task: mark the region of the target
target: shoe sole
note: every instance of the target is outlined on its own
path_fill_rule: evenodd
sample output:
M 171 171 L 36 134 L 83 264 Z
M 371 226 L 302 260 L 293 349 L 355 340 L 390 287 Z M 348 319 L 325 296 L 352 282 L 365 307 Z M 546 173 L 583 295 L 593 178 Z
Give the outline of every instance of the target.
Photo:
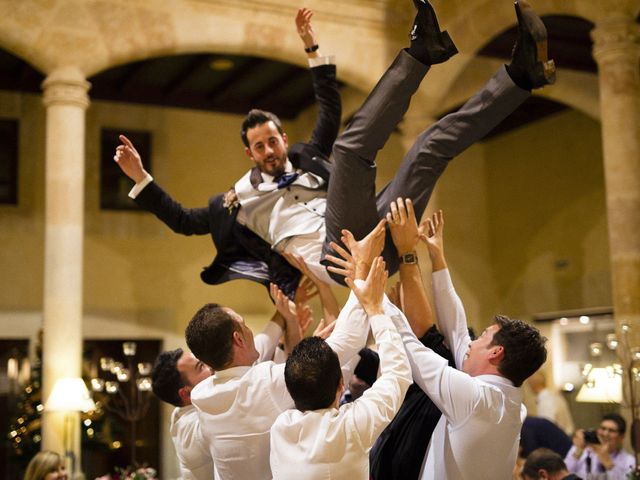
M 528 2 L 524 0 L 515 1 L 515 6 L 518 23 L 524 26 L 526 31 L 533 38 L 536 48 L 536 58 L 537 62 L 536 69 L 536 73 L 544 78 L 549 85 L 555 83 L 555 65 L 554 61 L 548 59 L 548 37 L 546 27 L 540 18 L 534 11 Z

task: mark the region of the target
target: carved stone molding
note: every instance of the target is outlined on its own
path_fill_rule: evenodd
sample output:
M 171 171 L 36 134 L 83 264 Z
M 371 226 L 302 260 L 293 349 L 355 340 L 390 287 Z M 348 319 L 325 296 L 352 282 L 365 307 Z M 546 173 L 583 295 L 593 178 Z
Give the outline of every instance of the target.
M 91 85 L 85 78 L 81 71 L 74 67 L 63 67 L 54 71 L 43 81 L 42 86 L 44 92 L 43 97 L 43 104 L 48 107 L 54 105 L 73 105 L 86 109 L 89 104 L 89 100 L 88 91 Z

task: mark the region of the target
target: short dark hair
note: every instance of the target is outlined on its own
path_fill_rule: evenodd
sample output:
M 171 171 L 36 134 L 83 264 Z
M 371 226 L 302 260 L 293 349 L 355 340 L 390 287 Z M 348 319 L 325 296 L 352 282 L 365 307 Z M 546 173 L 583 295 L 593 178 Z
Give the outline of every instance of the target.
M 241 330 L 239 324 L 219 305 L 215 303 L 209 303 L 199 309 L 186 327 L 185 336 L 188 347 L 196 357 L 216 371 L 224 369 L 233 361 L 233 332 Z
M 562 457 L 558 453 L 546 448 L 538 448 L 530 453 L 527 457 L 522 470 L 522 476 L 538 479 L 538 470 L 542 469 L 546 470 L 549 474 L 555 474 L 567 470 L 566 464 L 564 462 Z
M 292 351 L 286 362 L 284 374 L 287 388 L 294 401 L 296 408 L 302 411 L 323 409 L 328 407 L 335 401 L 337 389 L 340 383 L 342 376 L 339 360 L 337 355 L 321 337 L 308 337 L 299 342 Z
M 178 407 L 183 406 L 183 402 L 179 395 L 178 391 L 185 385 L 180 373 L 177 368 L 177 364 L 183 353 L 183 349 L 179 348 L 171 351 L 165 351 L 159 354 L 156 359 L 151 373 L 153 393 L 161 400 Z
M 360 359 L 353 372 L 357 377 L 365 382 L 371 387 L 376 380 L 380 362 L 378 353 L 369 348 L 365 347 L 358 352 Z
M 547 339 L 541 335 L 538 329 L 521 320 L 513 319 L 500 315 L 496 315 L 494 321 L 500 327 L 493 337 L 492 345 L 502 346 L 504 350 L 504 356 L 498 367 L 498 371 L 505 377 L 513 382 L 514 386 L 520 387 L 525 380 L 539 369 L 546 359 L 547 354 L 545 343 Z
M 604 415 L 601 420 L 601 422 L 606 420 L 613 421 L 617 426 L 619 434 L 623 436 L 626 431 L 626 422 L 624 418 L 620 415 L 616 413 L 610 413 Z
M 241 137 L 243 142 L 246 147 L 250 147 L 246 132 L 250 129 L 268 122 L 272 121 L 281 135 L 284 133 L 280 119 L 276 115 L 271 112 L 255 109 L 251 109 L 248 113 L 242 123 L 241 128 Z

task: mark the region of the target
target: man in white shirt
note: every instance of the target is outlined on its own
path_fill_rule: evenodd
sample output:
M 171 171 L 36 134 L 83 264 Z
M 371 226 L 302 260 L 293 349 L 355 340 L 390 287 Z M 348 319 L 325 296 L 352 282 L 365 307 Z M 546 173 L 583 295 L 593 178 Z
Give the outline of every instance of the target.
M 217 478 L 228 480 L 266 480 L 272 478 L 269 463 L 269 431 L 277 416 L 283 411 L 293 406 L 293 401 L 287 391 L 284 378 L 284 364 L 276 364 L 271 361 L 256 363 L 259 357 L 251 330 L 246 326 L 242 317 L 232 310 L 215 304 L 207 304 L 198 311 L 188 325 L 185 334 L 188 346 L 198 358 L 214 369 L 216 373 L 196 386 L 191 393 L 191 400 L 198 410 L 202 433 L 209 444 L 209 448 L 216 467 Z M 338 317 L 334 330 L 327 341 L 338 356 L 341 366 L 354 358 L 365 343 L 368 329 L 367 316 L 352 294 Z M 383 237 L 384 224 L 378 230 L 378 236 Z
M 560 427 L 567 435 L 572 436 L 574 432 L 575 428 L 572 416 L 567 402 L 560 393 L 547 387 L 546 382 L 546 377 L 542 371 L 538 371 L 528 379 L 527 384 L 536 396 L 536 416 L 546 418 Z
M 287 388 L 295 403 L 296 409 L 287 410 L 278 417 L 271 429 L 271 469 L 275 480 L 294 479 L 334 479 L 369 480 L 368 452 L 378 436 L 395 415 L 411 382 L 411 373 L 401 339 L 391 320 L 384 314 L 382 303 L 387 276 L 381 256 L 375 260 L 365 283 L 360 286 L 349 284 L 367 314 L 379 350 L 381 375 L 358 399 L 338 407 L 344 386 L 337 355 L 325 341 L 317 337 L 311 337 L 301 341 L 288 358 L 285 369 L 285 379 Z
M 416 337 L 404 318 L 391 304 L 384 311 L 392 317 L 403 339 L 412 369 L 414 381 L 423 389 L 441 411 L 442 415 L 434 431 L 421 472 L 422 479 L 510 479 L 517 457 L 519 433 L 527 411 L 522 403 L 521 383 L 542 365 L 546 358 L 545 338 L 541 336 L 538 330 L 522 321 L 496 315 L 494 324 L 489 327 L 474 341 L 470 341 L 464 308 L 453 287 L 444 257 L 442 236 L 443 219 L 441 210 L 421 226 L 421 236 L 427 243 L 433 269 L 433 295 L 440 328 L 455 356 L 455 363 L 462 371 L 449 367 L 446 360 L 422 344 Z M 398 209 L 392 209 L 391 223 L 401 222 L 407 215 L 403 202 L 398 201 Z M 422 234 L 428 228 L 428 236 Z
M 212 372 L 209 367 L 194 357 L 192 353 L 179 348 L 175 350 L 162 352 L 156 359 L 152 372 L 152 388 L 155 395 L 160 399 L 175 406 L 171 416 L 170 432 L 176 451 L 183 480 L 209 480 L 213 478 L 214 467 L 207 443 L 201 434 L 197 411 L 191 402 L 191 390 L 201 381 L 211 376 Z
M 191 392 L 196 385 L 212 375 L 212 370 L 190 352 L 179 349 L 162 352 L 156 359 L 152 372 L 152 390 L 158 398 L 176 407 L 171 416 L 170 432 L 178 458 L 181 475 L 184 480 L 211 480 L 214 471 L 214 467 L 208 443 L 202 436 L 197 411 L 191 401 Z M 255 346 L 258 353 L 258 362 L 272 359 L 278 340 L 282 335 L 285 322 L 279 314 L 275 314 L 262 332 L 255 336 Z

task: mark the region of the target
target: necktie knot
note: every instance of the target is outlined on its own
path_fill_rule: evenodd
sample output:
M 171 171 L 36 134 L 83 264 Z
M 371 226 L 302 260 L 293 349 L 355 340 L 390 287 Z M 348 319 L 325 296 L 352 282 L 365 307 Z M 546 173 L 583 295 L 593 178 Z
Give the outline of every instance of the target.
M 277 183 L 277 188 L 280 189 L 286 187 L 292 183 L 298 178 L 299 174 L 296 172 L 292 172 L 288 173 L 284 173 L 273 180 Z

